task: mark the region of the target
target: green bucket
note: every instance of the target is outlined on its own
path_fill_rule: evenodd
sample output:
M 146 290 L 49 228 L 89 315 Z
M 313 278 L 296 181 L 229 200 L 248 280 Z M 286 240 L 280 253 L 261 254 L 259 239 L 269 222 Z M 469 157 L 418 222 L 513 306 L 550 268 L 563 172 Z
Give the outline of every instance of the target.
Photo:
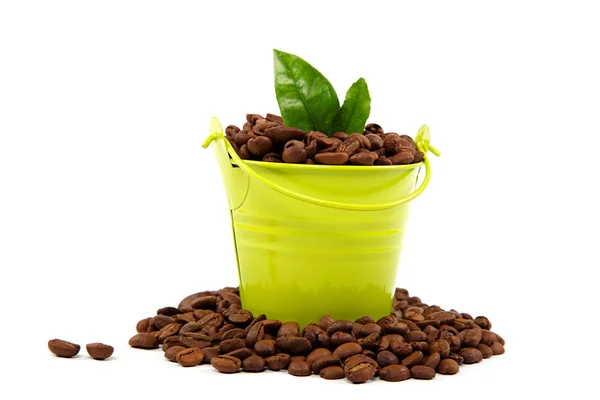
M 378 318 L 389 314 L 392 304 L 405 224 L 409 213 L 409 202 L 423 192 L 430 179 L 430 166 L 426 155 L 419 164 L 388 166 L 335 166 L 276 163 L 242 160 L 225 138 L 219 121 L 213 117 L 210 127 L 210 135 L 203 147 L 212 143 L 221 171 L 230 209 L 240 284 L 240 294 L 243 306 L 255 315 L 265 313 L 269 319 L 298 322 L 302 327 L 328 313 L 335 319 L 353 320 L 366 315 Z M 421 151 L 439 153 L 429 145 L 429 129 L 423 125 L 415 141 Z M 420 186 L 415 189 L 420 167 L 425 166 L 426 174 Z

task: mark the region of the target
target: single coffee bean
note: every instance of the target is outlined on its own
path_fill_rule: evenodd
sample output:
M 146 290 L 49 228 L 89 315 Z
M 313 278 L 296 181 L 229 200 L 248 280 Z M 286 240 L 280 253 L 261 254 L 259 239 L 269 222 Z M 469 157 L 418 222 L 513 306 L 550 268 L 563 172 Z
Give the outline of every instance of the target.
M 283 122 L 283 120 L 281 116 L 273 115 L 275 114 L 268 114 L 270 113 L 266 114 L 266 118 L 268 121 L 277 123 L 282 124 Z
M 250 138 L 246 144 L 250 153 L 254 156 L 261 158 L 268 153 L 273 149 L 273 141 L 269 138 L 265 136 L 257 136 L 259 137 Z
M 400 358 L 403 358 L 413 353 L 413 349 L 411 344 L 406 342 L 395 340 L 394 340 L 390 342 L 389 346 L 389 350 Z
M 479 343 L 476 347 L 482 354 L 484 359 L 490 358 L 493 354 L 493 353 L 492 349 L 488 346 L 482 343 Z
M 353 140 L 347 140 L 342 143 L 337 147 L 336 152 L 341 152 L 345 153 L 352 158 L 351 156 L 360 148 L 362 147 L 361 143 L 357 140 L 355 139 L 351 139 Z
M 251 312 L 247 310 L 236 310 L 231 313 L 227 315 L 227 320 L 233 324 L 240 325 L 244 325 L 250 322 L 253 318 L 253 316 Z
M 231 352 L 226 353 L 226 355 L 235 357 L 243 361 L 244 359 L 257 354 L 253 354 L 253 352 L 250 348 L 242 347 L 244 348 L 239 348 L 231 351 Z
M 265 362 L 268 368 L 274 371 L 276 371 L 287 368 L 289 364 L 291 359 L 290 355 L 283 353 L 278 353 L 278 354 L 265 358 Z
M 345 153 L 326 152 L 320 153 L 315 155 L 315 161 L 320 164 L 331 165 L 341 165 L 347 163 L 349 156 Z
M 369 140 L 371 148 L 371 150 L 379 150 L 377 149 L 383 148 L 383 139 L 381 139 L 378 135 L 371 133 L 370 134 L 366 134 L 365 137 Z
M 393 165 L 392 161 L 388 158 L 383 155 L 380 155 L 378 159 L 373 163 L 376 165 Z
M 366 137 L 369 133 L 378 134 L 384 134 L 384 131 L 381 126 L 375 123 L 370 123 L 365 126 L 365 129 L 363 133 L 364 133 Z
M 493 355 L 499 355 L 504 354 L 505 350 L 503 345 L 499 342 L 495 342 L 491 344 L 490 348 L 492 351 Z
M 312 366 L 313 363 L 318 359 L 324 356 L 331 355 L 332 353 L 329 349 L 323 348 L 317 348 L 314 350 L 307 356 L 306 361 Z M 335 356 L 339 358 L 338 354 Z
M 497 341 L 498 341 L 497 336 L 497 335 L 490 331 L 482 328 L 481 333 L 482 337 L 481 342 L 482 343 L 489 346 L 493 343 Z
M 450 353 L 448 357 L 449 358 L 455 361 L 458 365 L 462 365 L 463 361 L 464 363 L 464 358 L 458 354 L 454 353 Z
M 257 342 L 254 346 L 254 349 L 260 357 L 268 357 L 273 355 L 277 353 L 276 345 L 274 340 L 262 340 Z
M 397 356 L 390 351 L 386 350 L 385 350 L 378 353 L 376 359 L 377 362 L 380 367 L 385 367 L 389 365 L 399 364 L 399 360 Z
M 361 144 L 361 148 L 363 148 L 367 150 L 371 150 L 371 143 L 368 138 L 367 138 L 361 133 L 351 133 L 353 134 L 349 134 L 346 140 L 358 140 Z
M 471 329 L 475 327 L 474 321 L 472 320 L 468 320 L 461 317 L 462 318 L 456 318 L 453 322 L 453 329 L 457 331 L 461 331 L 465 329 Z M 456 332 L 452 332 L 455 333 L 456 335 Z
M 338 139 L 342 141 L 346 140 L 346 139 L 348 136 L 348 134 L 344 132 L 336 132 L 331 136 Z
M 450 375 L 456 374 L 459 370 L 459 366 L 457 362 L 454 360 L 450 358 L 446 358 L 446 359 L 441 360 L 437 368 L 437 372 L 441 374 Z
M 195 322 L 189 322 L 184 325 L 180 328 L 179 334 L 182 334 L 188 332 L 195 332 L 199 331 L 203 328 L 202 327 L 199 323 Z
M 349 158 L 348 162 L 351 164 L 357 165 L 368 166 L 373 165 L 375 161 L 379 158 L 378 154 L 377 154 L 373 152 L 361 152 L 353 155 Z
M 199 364 L 203 361 L 204 355 L 203 350 L 196 348 L 188 348 L 178 352 L 176 355 L 176 361 L 184 367 L 191 367 Z
M 422 152 L 418 150 L 417 149 L 414 153 L 414 156 L 413 163 L 417 163 L 421 162 L 424 157 L 425 154 Z
M 257 341 L 263 340 L 264 336 L 264 321 L 260 321 L 255 324 L 252 327 L 247 333 L 247 346 L 253 348 Z
M 483 316 L 478 316 L 478 317 L 474 319 L 474 323 L 483 329 L 491 330 L 492 326 L 492 325 L 488 318 L 487 318 Z
M 410 370 L 411 377 L 417 379 L 421 379 L 426 380 L 433 379 L 435 376 L 436 372 L 433 368 L 423 365 L 415 365 L 417 366 L 413 366 Z
M 174 346 L 165 351 L 164 354 L 165 358 L 170 361 L 174 362 L 178 361 L 176 359 L 177 352 L 178 353 L 181 351 L 186 349 L 185 347 L 181 346 Z
M 370 324 L 375 322 L 373 318 L 369 316 L 364 316 L 355 320 L 355 323 L 358 323 L 364 325 Z M 381 333 L 380 331 L 379 333 Z
M 241 360 L 235 357 L 226 355 L 221 355 L 216 357 L 211 360 L 211 365 L 218 371 L 222 373 L 235 373 L 239 371 L 241 367 Z
M 343 368 L 339 366 L 331 366 L 324 368 L 319 372 L 319 376 L 324 379 L 331 380 L 343 379 L 345 376 Z
M 354 355 L 347 359 L 344 364 L 344 372 L 347 379 L 353 383 L 363 383 L 373 378 L 378 369 L 378 365 L 376 361 L 364 355 Z
M 291 140 L 303 141 L 306 136 L 305 132 L 299 129 L 289 127 L 282 125 L 272 127 L 264 130 L 264 136 L 269 138 L 277 145 L 282 145 Z
M 233 328 L 235 329 L 231 329 L 221 333 L 223 333 L 223 334 L 221 338 L 221 341 L 238 338 L 243 339 L 245 339 L 246 335 L 245 331 L 243 329 L 239 328 Z
M 302 163 L 306 160 L 307 156 L 307 152 L 304 147 L 296 146 L 290 146 L 285 148 L 282 154 L 282 160 L 286 163 Z
M 340 358 L 332 354 L 324 355 L 315 360 L 311 365 L 312 371 L 317 374 L 324 368 L 331 366 L 340 365 L 341 363 Z
M 407 342 L 415 342 L 426 341 L 427 339 L 427 334 L 421 331 L 413 331 L 406 333 L 404 336 L 404 340 Z
M 263 324 L 264 332 L 276 335 L 282 324 L 282 322 L 278 320 L 265 319 L 262 323 Z
M 342 332 L 351 333 L 354 325 L 351 321 L 345 320 L 335 320 L 327 329 L 328 335 L 332 335 L 337 332 Z
M 179 336 L 179 342 L 183 345 L 190 348 L 203 348 L 207 347 L 211 345 L 211 339 L 206 335 L 202 333 L 194 332 L 185 332 Z
M 359 344 L 365 349 L 373 351 L 378 351 L 381 341 L 380 335 L 375 332 L 362 339 L 359 339 Z
M 269 162 L 282 162 L 282 160 L 281 155 L 277 153 L 271 152 L 272 153 L 268 153 L 263 156 L 262 161 Z
M 402 335 L 398 334 L 388 334 L 383 336 L 382 336 L 379 347 L 379 351 L 389 349 L 390 344 L 393 340 L 394 341 L 404 342 L 404 339 Z
M 73 357 L 79 353 L 80 349 L 80 345 L 58 339 L 53 339 L 48 341 L 48 347 L 50 351 L 58 357 L 69 358 Z M 146 335 L 153 335 L 149 334 L 143 334 Z
M 450 346 L 447 341 L 443 340 L 438 340 L 429 345 L 428 351 L 430 354 L 435 353 L 440 353 L 441 357 L 443 358 L 447 357 L 450 353 Z
M 292 336 L 299 336 L 300 330 L 298 323 L 294 322 L 286 322 L 281 325 L 277 334 L 277 337 Z
M 330 328 L 329 327 L 336 321 L 329 315 L 324 315 L 326 316 L 321 317 L 317 323 L 317 326 L 326 331 Z
M 175 322 L 175 319 L 171 317 L 163 315 L 158 315 L 152 318 L 152 322 L 156 328 L 156 329 L 160 330 L 166 326 Z
M 499 334 L 495 333 L 496 337 L 497 337 L 497 341 L 504 346 L 505 345 L 505 341 Z
M 247 358 L 242 361 L 242 367 L 245 372 L 260 372 L 264 371 L 265 367 L 265 360 L 261 357 L 257 355 L 255 356 L 251 356 Z
M 152 319 L 153 318 L 146 318 L 139 321 L 136 326 L 136 331 L 139 333 L 145 333 L 149 332 L 149 329 L 151 325 Z
M 441 361 L 441 357 L 440 353 L 432 353 L 425 358 L 422 364 L 431 368 L 436 369 Z
M 178 323 L 172 323 L 165 326 L 159 330 L 157 339 L 160 344 L 162 344 L 167 337 L 173 336 L 178 334 L 180 330 L 183 325 Z
M 246 340 L 244 339 L 237 338 L 233 339 L 230 339 L 222 341 L 219 345 L 219 348 L 222 354 L 225 354 L 238 349 L 241 348 L 246 347 Z
M 129 341 L 129 344 L 131 347 L 145 349 L 154 349 L 158 348 L 158 340 L 156 336 L 150 333 L 139 333 L 133 336 Z
M 212 359 L 220 355 L 221 355 L 220 351 L 217 345 L 214 347 L 206 347 L 202 349 L 204 356 L 203 363 L 210 363 Z
M 317 339 L 318 344 L 322 347 L 329 348 L 330 346 L 330 337 L 328 333 L 326 332 L 322 332 L 318 334 Z
M 100 343 L 92 343 L 86 345 L 86 349 L 89 355 L 94 359 L 99 360 L 103 360 L 109 358 L 113 354 L 114 350 L 112 346 Z
M 480 342 L 482 338 L 482 331 L 478 327 L 474 329 L 466 329 L 459 333 L 459 337 L 465 347 L 476 347 Z
M 458 354 L 464 358 L 464 363 L 469 364 L 477 363 L 483 360 L 483 356 L 482 354 L 478 349 L 470 347 L 466 347 L 468 348 L 462 348 L 459 352 Z
M 288 373 L 294 376 L 307 376 L 311 375 L 312 372 L 311 367 L 306 361 L 298 360 L 294 360 L 292 361 L 291 361 L 288 367 Z
M 307 339 L 299 337 L 286 336 L 284 337 L 278 337 L 276 340 L 276 347 L 282 352 L 292 355 L 304 355 L 309 353 L 312 347 L 310 343 Z
M 291 356 L 290 361 L 290 362 L 296 360 L 305 361 L 307 360 L 306 356 L 301 355 L 297 355 L 295 356 Z
M 409 355 L 404 358 L 401 362 L 401 364 L 409 368 L 411 368 L 416 365 L 418 365 L 422 362 L 424 358 L 424 354 L 420 351 L 415 351 Z
M 384 381 L 395 382 L 401 381 L 407 379 L 411 377 L 410 371 L 407 367 L 400 365 L 393 364 L 382 368 L 379 373 L 379 377 Z
M 341 331 L 337 331 L 330 336 L 330 344 L 332 348 L 336 348 L 341 345 L 345 343 L 353 342 L 357 342 L 354 336 L 350 333 L 343 332 Z
M 413 162 L 414 160 L 414 154 L 413 154 L 409 152 L 400 152 L 396 154 L 387 158 L 391 161 L 393 165 L 398 165 L 409 164 Z

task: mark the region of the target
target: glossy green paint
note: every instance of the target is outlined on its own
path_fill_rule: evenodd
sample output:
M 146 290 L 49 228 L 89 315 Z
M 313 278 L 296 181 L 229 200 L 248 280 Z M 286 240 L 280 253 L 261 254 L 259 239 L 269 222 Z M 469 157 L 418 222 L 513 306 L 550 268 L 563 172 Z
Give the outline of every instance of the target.
M 269 318 L 285 321 L 293 320 L 303 326 L 329 313 L 333 318 L 353 320 L 366 314 L 376 318 L 389 314 L 392 303 L 405 226 L 409 211 L 409 201 L 422 192 L 429 181 L 429 164 L 426 157 L 423 163 L 399 166 L 334 166 L 269 163 L 241 160 L 225 138 L 218 120 L 214 117 L 205 147 L 212 143 L 221 170 L 230 208 L 240 281 L 240 291 L 243 307 L 256 315 L 263 313 Z M 419 170 L 425 164 L 427 173 L 420 187 L 414 191 Z

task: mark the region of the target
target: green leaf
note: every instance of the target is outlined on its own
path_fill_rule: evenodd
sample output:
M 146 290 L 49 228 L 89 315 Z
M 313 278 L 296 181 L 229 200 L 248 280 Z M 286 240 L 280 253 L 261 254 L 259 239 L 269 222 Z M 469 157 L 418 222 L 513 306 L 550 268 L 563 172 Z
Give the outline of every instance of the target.
M 307 131 L 316 130 L 330 135 L 332 123 L 339 106 L 339 100 L 331 83 L 317 70 L 301 58 L 292 54 L 274 50 L 275 91 L 280 110 L 284 123 L 288 126 L 297 128 Z
M 344 132 L 349 134 L 354 133 L 363 133 L 365 125 L 370 113 L 370 107 L 371 99 L 369 93 L 367 84 L 364 78 L 359 78 L 350 88 L 347 92 L 342 106 L 338 111 L 335 116 L 332 128 L 332 132 Z

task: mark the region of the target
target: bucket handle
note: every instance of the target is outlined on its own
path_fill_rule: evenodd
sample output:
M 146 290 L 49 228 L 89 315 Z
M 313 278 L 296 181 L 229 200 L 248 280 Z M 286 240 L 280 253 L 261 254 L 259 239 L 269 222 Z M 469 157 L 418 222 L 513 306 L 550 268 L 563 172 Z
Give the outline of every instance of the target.
M 417 135 L 416 142 L 418 149 L 424 153 L 423 161 L 426 171 L 425 177 L 419 187 L 408 195 L 397 200 L 390 202 L 378 204 L 362 204 L 346 203 L 327 200 L 305 195 L 285 188 L 278 184 L 269 180 L 258 173 L 247 164 L 240 158 L 222 132 L 213 132 L 205 141 L 201 147 L 207 148 L 213 140 L 223 140 L 229 154 L 237 166 L 246 173 L 274 190 L 287 196 L 313 204 L 330 208 L 354 211 L 376 211 L 388 209 L 408 202 L 419 196 L 425 189 L 430 182 L 431 174 L 431 167 L 427 155 L 427 151 L 430 151 L 437 156 L 441 155 L 439 151 L 429 144 L 429 139 L 430 135 L 428 126 L 423 125 L 420 129 Z

